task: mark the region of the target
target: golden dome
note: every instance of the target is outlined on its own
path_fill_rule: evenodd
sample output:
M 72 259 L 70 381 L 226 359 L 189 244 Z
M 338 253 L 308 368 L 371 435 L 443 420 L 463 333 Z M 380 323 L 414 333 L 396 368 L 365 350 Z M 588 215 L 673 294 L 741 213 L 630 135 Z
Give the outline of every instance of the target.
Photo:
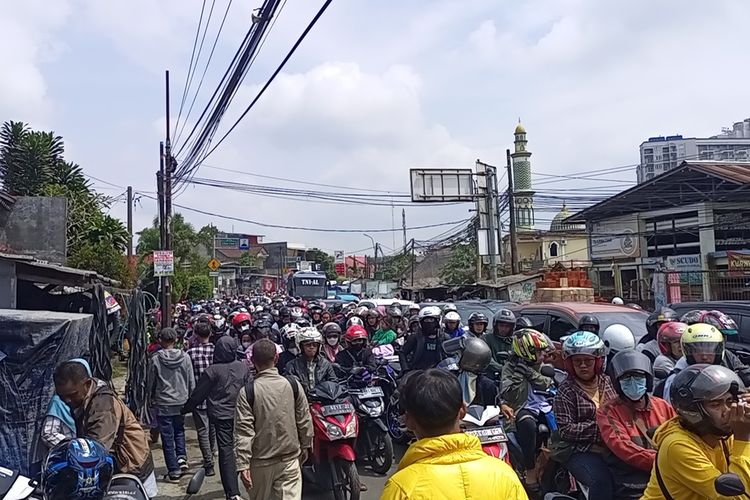
M 523 125 L 519 122 L 515 129 L 515 134 L 525 134 L 526 132 L 526 131 Z

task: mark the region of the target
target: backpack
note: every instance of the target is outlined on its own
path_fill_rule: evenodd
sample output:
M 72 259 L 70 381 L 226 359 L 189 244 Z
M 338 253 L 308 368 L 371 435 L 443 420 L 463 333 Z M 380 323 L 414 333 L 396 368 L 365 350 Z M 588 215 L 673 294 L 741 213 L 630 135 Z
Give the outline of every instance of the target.
M 250 406 L 253 407 L 254 403 L 254 398 L 255 394 L 254 387 L 254 379 L 248 382 L 245 386 L 245 394 L 247 399 Z M 284 378 L 288 381 L 291 386 L 293 393 L 295 404 L 297 400 L 299 395 L 299 385 L 295 377 L 290 375 L 284 375 Z

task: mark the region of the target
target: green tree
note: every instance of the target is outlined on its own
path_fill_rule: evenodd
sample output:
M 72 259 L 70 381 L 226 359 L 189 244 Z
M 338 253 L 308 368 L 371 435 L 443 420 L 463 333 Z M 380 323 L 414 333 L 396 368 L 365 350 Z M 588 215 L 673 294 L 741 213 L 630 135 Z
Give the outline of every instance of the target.
M 457 244 L 452 247 L 450 259 L 440 270 L 440 278 L 445 284 L 452 285 L 462 285 L 475 283 L 477 250 L 474 244 L 470 243 L 468 244 Z
M 411 252 L 407 252 L 385 257 L 379 262 L 379 274 L 382 273 L 383 279 L 390 281 L 397 281 L 403 278 L 405 274 L 411 270 L 412 264 L 415 259 Z
M 246 267 L 257 268 L 259 264 L 257 256 L 253 255 L 248 251 L 244 251 L 240 256 L 237 262 L 240 266 Z
M 314 262 L 320 264 L 323 272 L 325 273 L 328 280 L 335 280 L 338 276 L 335 271 L 334 258 L 333 256 L 317 248 L 314 248 L 306 251 L 306 257 L 308 261 Z
M 84 242 L 75 249 L 68 257 L 68 264 L 73 267 L 95 271 L 101 275 L 106 276 L 124 283 L 128 282 L 128 271 L 125 258 L 121 252 L 106 242 Z
M 208 275 L 191 275 L 188 284 L 188 290 L 186 296 L 187 299 L 192 300 L 209 299 L 213 294 L 213 281 Z
M 64 149 L 62 138 L 51 132 L 32 131 L 24 122 L 5 122 L 0 130 L 0 174 L 5 190 L 16 196 L 42 196 L 45 186 L 51 183 L 52 172 L 62 160 Z

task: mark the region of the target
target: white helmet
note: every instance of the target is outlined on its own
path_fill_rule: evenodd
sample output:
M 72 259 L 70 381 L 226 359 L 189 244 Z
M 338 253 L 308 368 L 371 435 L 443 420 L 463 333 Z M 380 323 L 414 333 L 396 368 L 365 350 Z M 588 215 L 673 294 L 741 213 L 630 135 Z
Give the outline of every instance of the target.
M 419 313 L 419 319 L 421 320 L 430 317 L 437 319 L 439 319 L 441 315 L 441 311 L 439 307 L 435 306 L 428 306 L 421 309 Z
M 626 326 L 622 324 L 613 324 L 608 326 L 600 336 L 605 345 L 611 353 L 616 353 L 625 350 L 635 349 L 636 342 L 632 331 Z
M 624 302 L 622 298 L 618 297 L 614 297 L 611 302 L 614 305 L 624 305 Z
M 301 344 L 304 342 L 313 341 L 321 345 L 323 340 L 321 333 L 314 327 L 305 327 L 298 330 L 296 336 L 295 340 L 297 348 L 301 350 L 302 348 Z
M 284 338 L 289 341 L 294 340 L 296 341 L 296 336 L 300 328 L 296 323 L 291 323 L 284 326 L 281 330 L 281 332 Z
M 450 311 L 445 314 L 444 318 L 444 322 L 447 321 L 451 321 L 460 322 L 461 318 L 459 314 L 455 311 Z
M 444 305 L 443 310 L 442 309 L 443 314 L 447 314 L 448 312 L 455 311 L 453 312 L 457 311 L 457 309 L 456 305 L 452 303 L 447 303 L 449 304 Z
M 291 311 L 291 315 L 294 321 L 295 320 L 299 318 L 302 318 L 304 314 L 302 309 L 299 307 L 293 307 Z

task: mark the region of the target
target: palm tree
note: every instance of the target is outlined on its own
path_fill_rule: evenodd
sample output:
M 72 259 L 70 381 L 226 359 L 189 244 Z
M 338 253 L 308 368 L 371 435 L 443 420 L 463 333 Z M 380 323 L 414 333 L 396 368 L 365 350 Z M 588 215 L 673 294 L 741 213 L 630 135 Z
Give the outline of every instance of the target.
M 84 176 L 82 168 L 77 164 L 69 162 L 63 160 L 58 162 L 50 168 L 48 183 L 66 186 L 70 192 L 90 192 L 91 185 L 88 179 Z
M 61 162 L 64 151 L 63 138 L 50 132 L 31 131 L 23 122 L 5 122 L 0 130 L 0 174 L 5 189 L 13 195 L 26 196 L 40 196 L 49 182 L 51 174 L 56 165 Z
M 110 245 L 122 252 L 126 251 L 129 240 L 129 233 L 121 221 L 108 215 L 106 215 L 93 221 L 89 229 L 85 239 L 90 242 L 95 243 L 105 243 Z

